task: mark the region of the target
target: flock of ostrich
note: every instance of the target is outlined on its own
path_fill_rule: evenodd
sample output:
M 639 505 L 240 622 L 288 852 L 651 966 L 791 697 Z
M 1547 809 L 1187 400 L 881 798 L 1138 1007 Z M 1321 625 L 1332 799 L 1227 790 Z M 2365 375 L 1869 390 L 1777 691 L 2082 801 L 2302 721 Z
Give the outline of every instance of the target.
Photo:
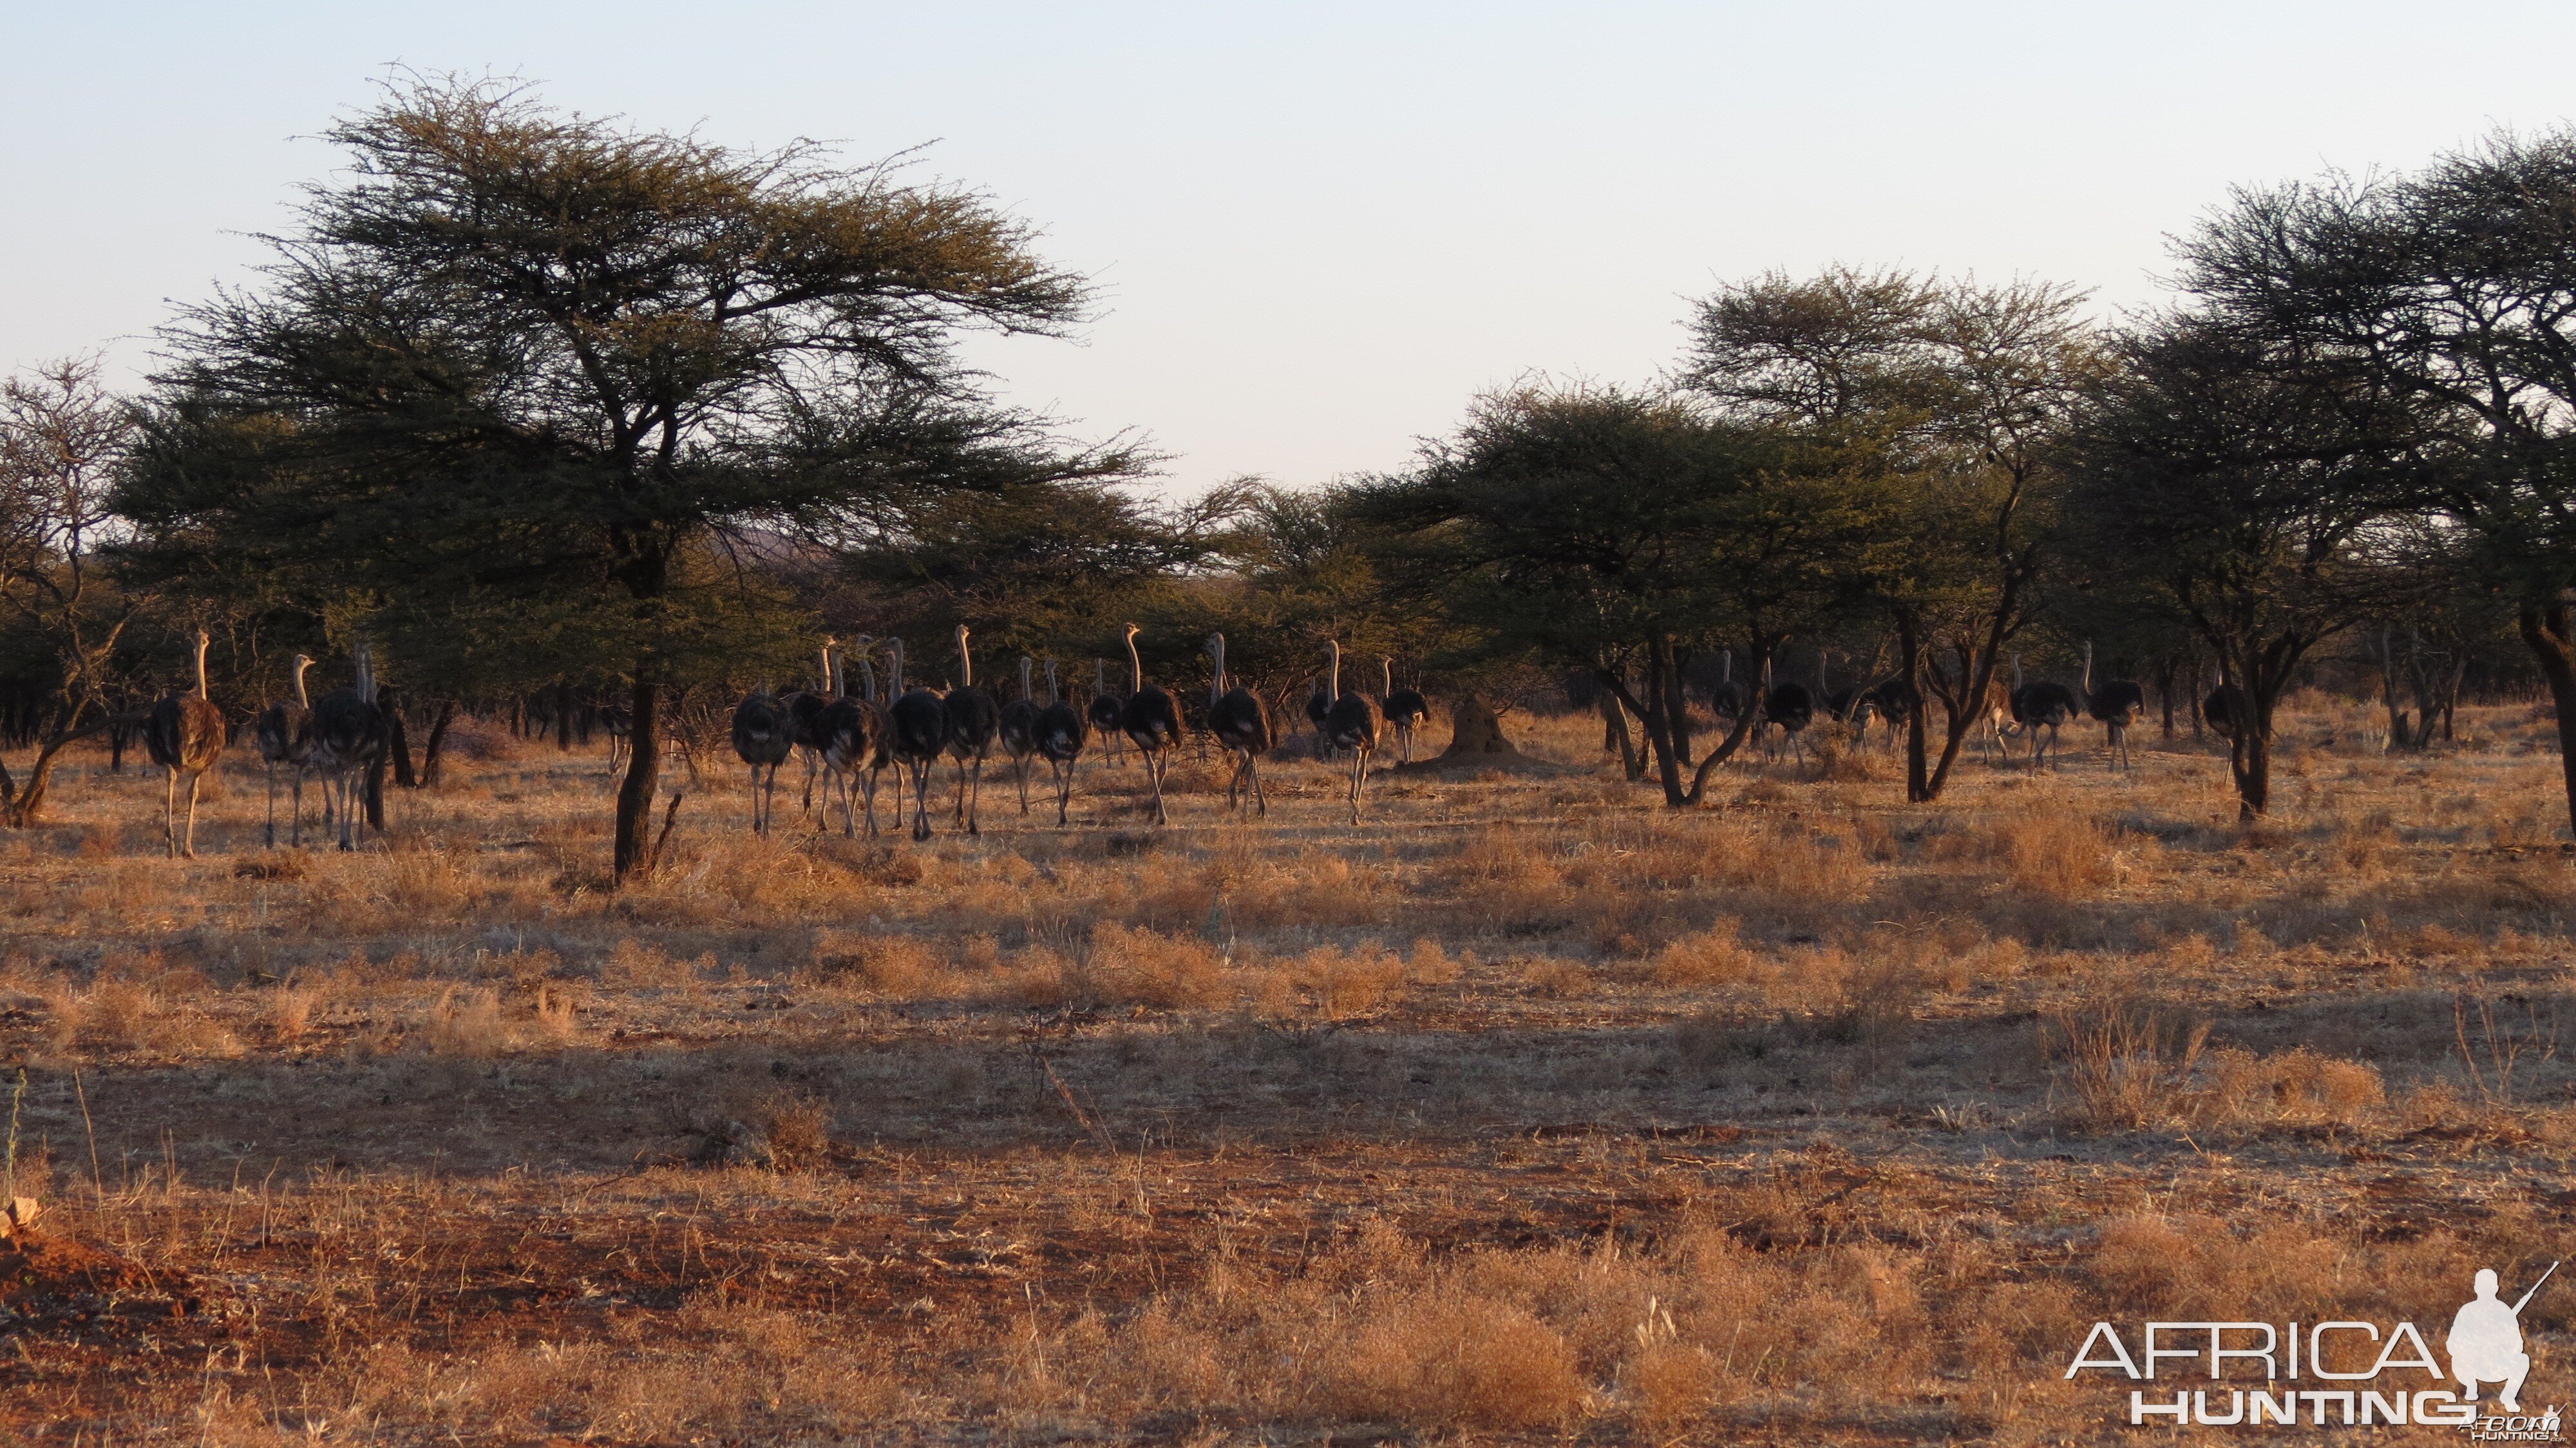
M 1131 669 L 1129 690 L 1122 696 L 1107 689 L 1105 672 L 1096 671 L 1093 695 L 1083 708 L 1066 699 L 1054 662 L 1045 664 L 1045 703 L 1038 701 L 1034 658 L 1021 656 L 1017 696 L 1005 704 L 975 682 L 970 628 L 954 629 L 960 683 L 943 692 L 906 684 L 904 647 L 900 638 L 886 641 L 888 673 L 880 689 L 873 638 L 861 638 L 853 655 L 830 639 L 823 644 L 820 688 L 776 694 L 764 686 L 736 705 L 730 734 L 736 754 L 752 772 L 754 831 L 769 832 L 779 769 L 799 754 L 807 763 L 806 808 L 818 776 L 826 787 L 825 826 L 833 796 L 841 802 L 844 835 L 856 837 L 863 811 L 868 835 L 877 834 L 876 796 L 887 768 L 910 786 L 913 839 L 930 838 L 929 779 L 942 757 L 956 764 L 955 822 L 971 835 L 981 833 L 978 809 L 984 766 L 997 752 L 1015 768 L 1023 814 L 1028 810 L 1028 777 L 1035 761 L 1046 761 L 1055 791 L 1059 825 L 1066 825 L 1076 769 L 1096 734 L 1109 750 L 1132 745 L 1147 775 L 1156 823 L 1170 822 L 1163 789 L 1173 753 L 1192 735 L 1178 697 L 1146 679 L 1134 623 L 1124 630 Z M 1429 703 L 1418 691 L 1394 687 L 1391 659 L 1381 658 L 1382 692 L 1343 691 L 1341 645 L 1331 642 L 1327 675 L 1308 711 L 1323 750 L 1352 759 L 1348 801 L 1353 825 L 1358 824 L 1371 760 L 1391 737 L 1408 759 L 1414 731 L 1428 721 Z M 1257 691 L 1233 684 L 1226 669 L 1224 636 L 1218 632 L 1205 641 L 1212 667 L 1203 733 L 1234 760 L 1227 784 L 1228 807 L 1268 812 L 1258 762 L 1283 741 L 1270 706 Z M 846 669 L 855 657 L 860 688 L 850 692 Z
M 1016 695 L 1005 702 L 977 682 L 969 627 L 959 624 L 954 633 L 959 682 L 943 690 L 908 683 L 903 640 L 823 641 L 816 687 L 777 693 L 764 685 L 737 703 L 730 720 L 732 748 L 751 774 L 753 832 L 770 833 L 780 768 L 800 756 L 805 763 L 804 810 L 811 814 L 818 780 L 824 788 L 823 829 L 837 798 L 845 836 L 878 834 L 877 798 L 885 771 L 896 770 L 898 818 L 909 783 L 912 839 L 932 836 L 931 775 L 943 757 L 956 766 L 954 824 L 979 835 L 984 767 L 999 756 L 1016 774 L 1021 813 L 1028 814 L 1030 770 L 1041 759 L 1050 769 L 1059 826 L 1066 825 L 1077 768 L 1096 737 L 1114 760 L 1122 745 L 1134 748 L 1147 775 L 1156 823 L 1170 823 L 1163 788 L 1173 755 L 1194 733 L 1176 694 L 1147 680 L 1134 624 L 1124 627 L 1131 674 L 1124 694 L 1110 690 L 1104 666 L 1096 666 L 1091 698 L 1080 706 L 1067 697 L 1054 662 L 1020 657 Z M 292 787 L 289 844 L 302 845 L 304 777 L 318 775 L 323 787 L 323 831 L 351 850 L 363 832 L 362 783 L 386 750 L 388 714 L 380 702 L 368 648 L 355 648 L 353 682 L 312 701 L 304 683 L 313 658 L 293 657 L 293 698 L 272 703 L 258 715 L 254 734 L 269 777 L 265 842 L 274 849 L 280 771 Z M 1345 690 L 1342 647 L 1335 641 L 1305 707 L 1319 757 L 1351 761 L 1346 800 L 1353 826 L 1360 824 L 1373 759 L 1391 743 L 1409 761 L 1415 732 L 1429 722 L 1430 701 L 1417 689 L 1396 687 L 1390 658 L 1380 657 L 1380 691 Z M 2105 725 L 2112 769 L 2128 768 L 2127 731 L 2145 711 L 2144 689 L 2126 678 L 2093 685 L 2093 648 L 2086 644 L 2081 685 L 2023 680 L 2016 655 L 2009 689 L 1997 683 L 1985 723 L 1988 746 L 2008 759 L 2015 741 L 2026 741 L 2031 767 L 2045 763 L 2066 724 L 2087 716 Z M 1891 744 L 1916 701 L 1900 679 L 1827 689 L 1821 658 L 1816 686 L 1767 680 L 1758 696 L 1732 677 L 1731 654 L 1707 701 L 1718 718 L 1734 722 L 1753 706 L 1756 735 L 1804 756 L 1804 734 L 1821 712 L 1863 737 L 1872 723 L 1885 723 Z M 225 749 L 229 729 L 206 689 L 208 634 L 196 634 L 196 688 L 164 697 L 151 708 L 142 730 L 150 757 L 165 772 L 164 837 L 170 855 L 192 857 L 199 783 Z M 1268 814 L 1259 761 L 1286 742 L 1268 701 L 1229 677 L 1221 632 L 1204 643 L 1212 667 L 1199 737 L 1231 756 L 1226 806 Z M 2203 703 L 2204 717 L 2224 734 L 2245 707 L 2236 685 L 2221 682 Z

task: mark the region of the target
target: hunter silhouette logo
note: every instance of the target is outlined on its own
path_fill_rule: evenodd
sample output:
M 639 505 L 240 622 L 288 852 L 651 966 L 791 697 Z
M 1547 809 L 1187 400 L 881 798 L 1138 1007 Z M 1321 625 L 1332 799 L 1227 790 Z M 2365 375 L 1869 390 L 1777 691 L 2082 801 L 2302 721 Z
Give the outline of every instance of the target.
M 2069 1380 L 2087 1369 L 2116 1371 L 2134 1382 L 2172 1383 L 2176 1389 L 2131 1388 L 2127 1423 L 2249 1427 L 2418 1425 L 2460 1427 L 2473 1442 L 2559 1442 L 2561 1418 L 2555 1405 L 2525 1415 L 2518 1399 L 2533 1366 L 2519 1315 L 2561 1265 L 2555 1261 L 2520 1297 L 2508 1303 L 2499 1297 L 2499 1273 L 2483 1268 L 2473 1276 L 2474 1297 L 2458 1309 L 2442 1342 L 2449 1372 L 2415 1324 L 2344 1320 L 2278 1324 L 2250 1321 L 2146 1322 L 2136 1354 L 2113 1323 L 2096 1322 L 2064 1373 Z M 2499 1414 L 2481 1414 L 2479 1399 L 2484 1384 L 2497 1385 Z M 2195 1378 L 2211 1386 L 2183 1390 L 2174 1380 Z
M 2466 1401 L 2477 1402 L 2480 1381 L 2503 1383 L 2498 1401 L 2508 1414 L 2520 1411 L 2517 1397 L 2532 1364 L 2523 1344 L 2519 1313 L 2560 1265 L 2555 1261 L 2536 1283 L 2509 1307 L 2497 1299 L 2498 1275 L 2493 1269 L 2479 1269 L 2474 1280 L 2475 1298 L 2458 1310 L 2446 1340 L 2454 1378 L 2464 1386 Z

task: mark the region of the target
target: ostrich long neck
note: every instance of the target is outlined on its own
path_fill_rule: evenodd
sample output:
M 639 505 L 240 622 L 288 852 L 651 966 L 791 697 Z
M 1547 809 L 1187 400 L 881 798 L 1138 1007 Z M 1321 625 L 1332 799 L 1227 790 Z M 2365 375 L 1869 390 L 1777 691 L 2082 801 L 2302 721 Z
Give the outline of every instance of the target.
M 1051 705 L 1061 701 L 1056 664 L 1052 659 L 1047 662 L 1046 673 L 1050 703 Z
M 196 642 L 195 666 L 196 678 L 196 695 L 202 699 L 210 698 L 208 684 L 206 659 L 210 640 L 201 634 Z
M 1382 696 L 1392 696 L 1393 688 L 1391 668 L 1391 659 L 1381 659 L 1382 675 Z
M 1135 642 L 1135 633 L 1131 631 L 1126 635 L 1126 641 L 1131 657 L 1132 692 L 1141 693 L 1144 685 L 1141 663 L 1141 655 Z
M 1726 651 L 1722 654 L 1721 669 L 1721 682 L 1731 682 L 1731 666 L 1732 656 L 1731 649 Z
M 843 660 L 837 651 L 827 650 L 828 681 L 827 690 L 835 698 L 844 696 L 846 692 L 843 676 Z
M 872 659 L 863 652 L 859 660 L 861 672 L 862 686 L 867 700 L 872 704 L 880 699 Z
M 2089 696 L 2091 692 L 2091 678 L 2093 663 L 2093 645 L 2088 641 L 2086 648 L 2082 687 L 2083 692 Z
M 905 655 L 903 641 L 898 637 L 892 641 L 890 652 L 890 665 L 892 672 L 890 688 L 895 695 L 900 696 L 904 690 Z
M 968 631 L 961 626 L 957 631 L 957 645 L 961 666 L 961 687 L 972 688 L 974 683 L 973 667 L 968 640 Z
M 1020 684 L 1020 697 L 1023 702 L 1031 701 L 1033 697 L 1032 675 L 1033 661 L 1025 655 L 1020 660 L 1019 680 Z
M 822 645 L 820 653 L 821 663 L 821 672 L 818 687 L 829 693 L 832 688 L 832 645 L 828 642 Z
M 309 710 L 310 707 L 305 678 L 306 671 L 311 667 L 311 659 L 299 657 L 295 666 L 294 683 L 299 707 Z
M 1339 688 L 1339 679 L 1341 664 L 1341 652 L 1336 641 L 1331 645 L 1330 654 L 1331 660 L 1328 689 L 1331 700 L 1338 702 L 1340 697 Z
M 1223 696 L 1225 685 L 1224 641 L 1220 634 L 1212 639 L 1211 650 L 1214 663 L 1214 671 L 1210 691 L 1210 701 L 1212 705 L 1220 701 Z

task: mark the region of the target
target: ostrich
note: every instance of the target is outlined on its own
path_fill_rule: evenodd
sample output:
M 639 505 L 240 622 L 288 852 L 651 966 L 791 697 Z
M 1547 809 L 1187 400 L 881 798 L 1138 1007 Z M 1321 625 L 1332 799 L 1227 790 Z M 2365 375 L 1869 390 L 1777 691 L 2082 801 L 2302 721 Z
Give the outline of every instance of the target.
M 1214 664 L 1208 707 L 1209 729 L 1222 747 L 1239 758 L 1228 780 L 1228 807 L 1239 808 L 1238 788 L 1247 781 L 1258 812 L 1266 817 L 1266 798 L 1258 776 L 1257 759 L 1276 743 L 1270 708 L 1257 692 L 1239 687 L 1228 689 L 1224 635 L 1213 633 L 1207 645 Z
M 1316 738 L 1315 746 L 1318 757 L 1328 763 L 1332 757 L 1332 746 L 1328 737 L 1328 718 L 1337 694 L 1322 675 L 1317 675 L 1304 707 L 1304 711 Z
M 1176 703 L 1167 691 L 1145 683 L 1140 654 L 1135 641 L 1140 627 L 1132 623 L 1125 625 L 1125 639 L 1131 658 L 1132 691 L 1121 712 L 1119 729 L 1136 748 L 1151 782 L 1157 823 L 1169 823 L 1163 797 L 1163 787 L 1171 750 L 1182 741 L 1182 719 Z
M 2098 692 L 2092 688 L 2093 645 L 2089 640 L 2086 645 L 2082 691 L 2086 712 L 2105 725 L 2114 768 L 2125 769 L 2131 767 L 2126 738 L 2127 730 L 2144 712 L 2144 699 L 2142 687 L 2134 681 L 2122 679 L 2107 680 Z
M 865 776 L 860 784 L 872 838 L 878 831 L 874 807 L 883 771 L 893 764 L 890 748 L 891 727 L 885 695 L 881 693 L 872 657 L 875 638 L 863 635 L 859 637 L 858 662 L 861 673 L 861 693 L 854 701 L 866 718 L 864 725 L 873 744 L 864 761 Z
M 225 745 L 226 728 L 223 716 L 208 696 L 206 658 L 211 636 L 201 628 L 195 635 L 196 686 L 193 693 L 176 693 L 160 699 L 149 713 L 144 738 L 152 761 L 166 770 L 165 805 L 165 842 L 171 855 L 193 858 L 193 822 L 202 775 L 216 763 Z M 182 773 L 187 776 L 190 787 L 184 840 L 174 823 L 176 785 Z
M 2025 686 L 2022 681 L 2018 655 L 2014 659 L 2014 688 L 2010 698 L 2011 716 L 2030 736 L 2032 748 L 2031 767 L 2035 770 L 2044 759 L 2048 748 L 2054 744 L 2061 728 L 2084 709 L 2073 690 L 2054 680 L 2041 680 Z
M 931 832 L 926 804 L 927 779 L 932 768 L 949 746 L 949 718 L 942 698 L 927 689 L 904 689 L 905 658 L 902 640 L 898 637 L 891 642 L 892 689 L 897 694 L 888 710 L 888 753 L 897 765 L 910 773 L 916 804 L 912 836 L 916 841 L 929 839 Z
M 1400 752 L 1400 762 L 1409 763 L 1415 731 L 1428 722 L 1428 705 L 1425 697 L 1416 689 L 1396 689 L 1392 678 L 1391 658 L 1381 657 L 1383 710 L 1388 724 L 1395 730 Z
M 1874 686 L 1869 695 L 1871 715 L 1887 724 L 1889 747 L 1893 751 L 1899 737 L 1912 716 L 1915 700 L 1915 692 L 1900 675 Z
M 1796 758 L 1803 764 L 1803 731 L 1812 723 L 1814 712 L 1813 695 L 1803 686 L 1792 682 L 1770 685 L 1765 689 L 1762 706 L 1764 723 L 1778 726 L 1791 744 Z
M 805 766 L 802 810 L 809 814 L 813 808 L 813 788 L 819 768 L 820 741 L 817 731 L 821 714 L 833 697 L 834 661 L 838 640 L 827 635 L 820 645 L 820 668 L 814 689 L 791 692 L 782 701 L 789 715 L 792 741 Z
M 1019 659 L 1019 693 L 1016 699 L 1002 706 L 999 717 L 999 736 L 1005 754 L 1012 760 L 1017 774 L 1021 813 L 1028 814 L 1028 778 L 1030 757 L 1036 752 L 1039 709 L 1033 698 L 1032 673 L 1035 660 L 1024 654 Z
M 2239 686 L 2223 680 L 2206 697 L 2202 704 L 2202 714 L 2209 726 L 2223 737 L 2233 741 L 2240 721 L 2250 721 L 2251 713 L 2245 694 Z
M 597 710 L 601 726 L 610 737 L 608 773 L 612 780 L 617 776 L 631 749 L 632 713 L 627 707 L 605 704 Z
M 1067 823 L 1067 807 L 1074 771 L 1087 742 L 1089 723 L 1082 712 L 1063 699 L 1058 689 L 1056 664 L 1051 658 L 1046 665 L 1050 703 L 1040 712 L 1036 727 L 1036 750 L 1048 760 L 1058 795 L 1060 827 Z
M 752 789 L 752 826 L 756 835 L 767 834 L 774 795 L 776 772 L 793 751 L 795 743 L 792 716 L 765 683 L 738 704 L 732 718 L 732 742 L 738 756 L 750 769 Z
M 257 718 L 256 740 L 267 769 L 267 817 L 265 831 L 265 846 L 274 849 L 275 774 L 280 764 L 291 766 L 292 785 L 291 845 L 300 845 L 302 777 L 310 762 L 313 746 L 311 731 L 312 714 L 304 676 L 314 661 L 302 652 L 293 657 L 294 700 L 273 702 Z
M 1384 716 L 1378 702 L 1362 693 L 1343 694 L 1339 688 L 1341 651 L 1337 641 L 1328 641 L 1330 652 L 1330 683 L 1335 696 L 1325 723 L 1324 737 L 1331 747 L 1350 750 L 1355 757 L 1349 799 L 1353 826 L 1359 825 L 1359 804 L 1364 792 L 1368 762 L 1379 745 L 1384 727 Z
M 1095 688 L 1088 705 L 1088 719 L 1091 729 L 1103 737 L 1109 764 L 1120 763 L 1121 723 L 1124 711 L 1124 700 L 1107 689 L 1105 671 L 1106 661 L 1095 657 Z
M 1731 721 L 1740 718 L 1746 705 L 1745 687 L 1731 676 L 1732 649 L 1725 649 L 1721 656 L 1721 678 L 1709 691 L 1709 700 L 1713 714 Z
M 377 690 L 368 645 L 361 641 L 354 649 L 355 676 L 352 685 L 332 691 L 314 705 L 313 731 L 315 765 L 324 774 L 326 806 L 335 799 L 339 810 L 340 849 L 352 850 L 365 774 L 380 756 L 385 744 L 385 714 L 376 702 Z
M 971 765 L 975 803 L 980 802 L 980 775 L 998 732 L 1000 711 L 990 692 L 975 685 L 968 627 L 961 623 L 955 627 L 955 641 L 960 661 L 961 682 L 943 697 L 949 733 L 948 752 L 958 767 L 956 818 L 971 836 L 980 833 L 973 805 L 969 801 L 969 770 Z
M 882 749 L 883 720 L 871 703 L 849 695 L 837 669 L 831 684 L 836 697 L 824 708 L 816 727 L 819 761 L 829 789 L 839 791 L 844 807 L 845 837 L 856 836 L 856 809 L 853 797 L 856 777 L 870 766 Z M 868 789 L 870 834 L 875 834 L 872 778 Z M 823 825 L 828 828 L 828 796 Z

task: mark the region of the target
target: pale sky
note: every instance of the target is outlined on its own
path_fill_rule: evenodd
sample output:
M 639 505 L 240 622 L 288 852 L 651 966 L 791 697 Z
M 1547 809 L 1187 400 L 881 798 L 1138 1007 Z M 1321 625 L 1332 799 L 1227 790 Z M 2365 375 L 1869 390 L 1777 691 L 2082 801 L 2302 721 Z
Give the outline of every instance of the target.
M 313 134 L 368 99 L 387 66 L 518 75 L 558 105 L 755 148 L 812 136 L 862 162 L 929 142 L 921 173 L 974 185 L 1045 230 L 1049 257 L 1098 279 L 1103 315 L 1080 345 L 1021 339 L 975 350 L 1011 400 L 1055 410 L 1085 436 L 1137 428 L 1174 456 L 1166 485 L 1185 492 L 1246 472 L 1297 485 L 1404 463 L 1418 438 L 1448 430 L 1475 392 L 1532 371 L 1643 382 L 1677 356 L 1686 301 L 1728 278 L 1842 262 L 2056 279 L 2094 288 L 2105 312 L 2152 300 L 2166 241 L 2243 182 L 2411 166 L 2501 125 L 2535 130 L 2576 116 L 2576 8 L 2234 2 L 2219 4 L 967 5 L 834 3 L 57 4 L 0 6 L 0 367 L 98 349 L 132 377 L 171 304 L 240 278 L 260 248 L 242 233 L 284 226 L 293 188 L 337 163 Z

